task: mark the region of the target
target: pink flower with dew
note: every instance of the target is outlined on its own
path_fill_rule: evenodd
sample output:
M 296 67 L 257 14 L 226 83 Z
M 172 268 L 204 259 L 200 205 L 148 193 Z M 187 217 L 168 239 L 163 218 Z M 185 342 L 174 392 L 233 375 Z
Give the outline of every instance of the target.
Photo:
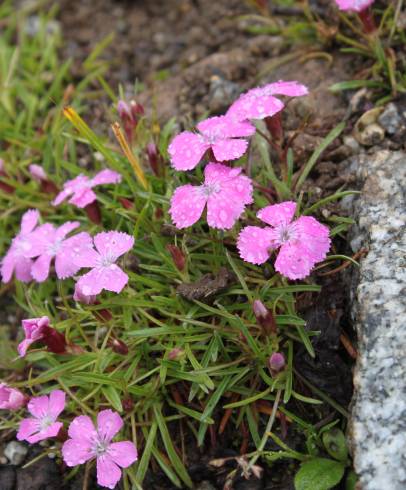
M 243 94 L 231 105 L 226 114 L 230 118 L 236 121 L 243 121 L 251 119 L 262 119 L 273 116 L 284 108 L 284 103 L 273 95 L 302 96 L 307 95 L 308 91 L 307 87 L 295 81 L 280 81 L 274 83 L 268 84 L 262 87 L 254 88 Z
M 78 302 L 83 303 L 88 305 L 95 304 L 97 300 L 96 299 L 96 295 L 84 295 L 82 291 L 80 286 L 79 288 L 77 283 L 74 292 L 73 299 Z
M 231 229 L 244 210 L 245 206 L 253 202 L 252 194 L 253 190 L 251 181 L 248 177 L 241 175 L 242 168 L 230 168 L 224 165 L 216 163 L 209 163 L 204 169 L 205 179 L 204 185 L 199 186 L 185 185 L 177 188 L 172 196 L 171 205 L 169 212 L 177 228 L 189 227 L 198 221 L 207 203 L 207 222 L 210 227 L 221 229 Z
M 18 345 L 18 350 L 20 357 L 24 357 L 27 351 L 31 344 L 44 338 L 46 329 L 49 328 L 50 319 L 46 316 L 38 318 L 26 319 L 22 320 L 22 324 L 24 331 L 25 335 L 25 339 Z
M 255 226 L 245 227 L 240 233 L 237 244 L 240 255 L 245 261 L 256 264 L 261 264 L 267 261 L 272 250 L 280 249 L 275 264 L 275 269 L 283 275 L 291 279 L 301 279 L 309 275 L 314 265 L 324 259 L 330 247 L 329 228 L 319 223 L 314 217 L 303 216 L 293 220 L 296 209 L 296 203 L 288 201 L 280 204 L 267 206 L 257 213 L 258 218 L 271 226 L 263 228 Z
M 70 277 L 77 273 L 81 267 L 76 262 L 76 258 L 93 248 L 93 242 L 91 236 L 87 233 L 83 232 L 68 238 L 65 238 L 67 234 L 80 226 L 80 222 L 67 222 L 57 228 L 50 224 L 46 224 L 39 227 L 33 237 L 32 242 L 32 255 L 39 256 L 34 262 L 31 271 L 33 278 L 38 282 L 43 282 L 48 278 L 51 262 L 55 257 L 55 269 L 58 279 L 64 279 Z
M 62 190 L 51 203 L 56 207 L 66 199 L 70 197 L 68 202 L 75 205 L 80 208 L 83 208 L 95 201 L 97 197 L 92 188 L 99 185 L 117 183 L 121 182 L 121 175 L 114 171 L 107 169 L 105 169 L 96 174 L 92 179 L 82 174 L 71 180 L 66 181 Z
M 48 395 L 31 398 L 27 407 L 33 417 L 27 418 L 22 420 L 17 435 L 17 440 L 24 440 L 32 444 L 48 438 L 57 436 L 63 425 L 61 422 L 57 422 L 58 417 L 65 407 L 65 393 L 60 390 L 54 390 Z
M 80 277 L 76 285 L 75 292 L 76 297 L 82 296 L 87 297 L 99 294 L 104 289 L 118 293 L 124 288 L 128 281 L 128 275 L 115 263 L 119 257 L 129 251 L 134 246 L 134 238 L 125 233 L 114 231 L 98 233 L 94 238 L 94 244 L 97 250 L 89 249 L 83 253 L 78 257 L 77 264 L 83 267 L 88 267 L 93 268 L 88 272 Z
M 40 215 L 37 210 L 30 210 L 25 212 L 22 218 L 20 231 L 13 240 L 9 249 L 5 256 L 3 258 L 1 264 L 1 271 L 2 281 L 6 283 L 10 281 L 14 271 L 17 279 L 23 282 L 28 282 L 32 280 L 32 276 L 31 272 L 32 262 L 31 258 L 33 253 L 33 245 L 32 241 Z
M 373 4 L 374 0 L 335 0 L 336 3 L 340 10 L 344 11 L 357 12 L 361 12 L 369 7 Z
M 38 182 L 40 182 L 48 180 L 48 177 L 43 168 L 39 165 L 35 164 L 31 164 L 28 168 L 32 178 Z
M 123 421 L 118 413 L 108 409 L 100 412 L 97 417 L 97 427 L 95 427 L 89 416 L 79 416 L 74 419 L 69 427 L 68 433 L 70 438 L 63 444 L 62 451 L 63 458 L 67 466 L 71 467 L 79 465 L 96 458 L 97 462 L 97 483 L 101 486 L 114 489 L 122 475 L 121 468 L 126 468 L 133 464 L 138 458 L 136 446 L 131 441 L 111 442 L 115 435 L 120 431 L 123 426 Z
M 225 116 L 215 116 L 200 122 L 197 126 L 199 133 L 195 133 L 187 131 L 181 133 L 174 138 L 168 148 L 168 152 L 171 158 L 172 166 L 177 170 L 185 171 L 195 168 L 200 161 L 207 150 L 211 148 L 217 161 L 225 161 L 238 159 L 244 154 L 248 146 L 248 142 L 242 138 L 250 136 L 255 133 L 255 127 L 248 122 L 239 122 Z
M 17 389 L 11 387 L 4 383 L 0 383 L 0 409 L 14 410 L 18 410 L 26 404 L 27 400 L 26 396 L 22 392 Z

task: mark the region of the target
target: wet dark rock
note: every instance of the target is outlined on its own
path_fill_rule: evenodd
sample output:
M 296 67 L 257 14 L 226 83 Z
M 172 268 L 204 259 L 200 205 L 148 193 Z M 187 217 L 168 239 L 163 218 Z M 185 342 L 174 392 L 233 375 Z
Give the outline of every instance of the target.
M 3 490 L 14 490 L 15 486 L 16 478 L 16 471 L 14 467 L 10 465 L 3 465 L 5 466 L 0 466 L 0 489 Z
M 18 468 L 17 473 L 16 485 L 15 490 L 60 490 L 62 479 L 58 465 L 54 460 L 47 457 L 44 457 L 26 468 Z M 37 456 L 44 449 L 37 447 L 30 450 L 27 460 L 30 460 Z

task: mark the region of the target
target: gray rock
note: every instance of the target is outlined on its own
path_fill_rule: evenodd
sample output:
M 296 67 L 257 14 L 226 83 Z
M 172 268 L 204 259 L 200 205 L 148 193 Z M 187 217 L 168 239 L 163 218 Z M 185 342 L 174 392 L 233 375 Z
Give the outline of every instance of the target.
M 400 152 L 379 151 L 373 155 L 361 155 L 358 160 L 358 175 L 363 183 L 362 193 L 355 205 L 356 226 L 353 233 L 353 243 L 368 247 L 369 252 L 361 262 L 353 306 L 353 312 L 358 335 L 359 353 L 354 380 L 354 394 L 351 424 L 349 434 L 354 460 L 354 466 L 359 478 L 362 490 L 404 490 L 406 486 L 406 460 L 405 456 L 406 438 L 406 364 L 405 360 L 406 338 L 404 330 L 406 314 L 405 288 L 406 272 L 405 252 L 406 248 L 406 206 L 404 188 L 406 181 L 406 153 Z
M 13 440 L 8 443 L 4 450 L 5 457 L 6 456 L 12 465 L 20 465 L 24 460 L 27 454 L 28 449 L 23 443 Z
M 379 124 L 382 126 L 389 135 L 394 135 L 400 127 L 402 123 L 402 119 L 395 104 L 393 103 L 389 103 L 381 114 L 378 119 Z

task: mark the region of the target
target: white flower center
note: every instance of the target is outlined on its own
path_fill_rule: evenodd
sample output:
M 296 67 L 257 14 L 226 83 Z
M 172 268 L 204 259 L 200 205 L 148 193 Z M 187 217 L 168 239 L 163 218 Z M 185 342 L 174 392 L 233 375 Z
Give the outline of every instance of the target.
M 297 236 L 297 231 L 296 227 L 294 223 L 289 223 L 291 224 L 281 224 L 277 227 L 278 237 L 278 241 L 279 241 L 281 245 L 291 241 L 296 240 Z
M 201 187 L 201 191 L 204 197 L 208 197 L 221 191 L 221 187 L 219 183 L 212 183 L 210 184 L 205 184 Z
M 40 422 L 40 430 L 43 431 L 53 424 L 54 420 L 50 415 L 47 415 L 43 417 Z
M 63 241 L 61 238 L 48 246 L 48 253 L 53 256 L 55 256 L 58 252 Z
M 111 252 L 107 252 L 106 255 L 100 257 L 98 261 L 98 265 L 101 267 L 109 267 L 113 264 L 114 264 L 116 260 L 116 256 Z

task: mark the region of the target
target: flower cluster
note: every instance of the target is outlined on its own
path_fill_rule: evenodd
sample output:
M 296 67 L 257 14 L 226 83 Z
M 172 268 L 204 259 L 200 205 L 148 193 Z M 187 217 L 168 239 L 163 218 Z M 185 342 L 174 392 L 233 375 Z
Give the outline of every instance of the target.
M 102 486 L 113 489 L 121 478 L 121 468 L 127 468 L 138 459 L 136 446 L 131 441 L 111 442 L 123 426 L 123 420 L 117 412 L 108 409 L 100 411 L 97 417 L 97 426 L 95 427 L 90 417 L 82 415 L 75 417 L 69 426 L 68 431 L 69 439 L 62 445 L 62 455 L 66 465 L 71 467 L 79 465 L 96 458 L 97 466 L 97 483 Z M 65 393 L 60 390 L 54 390 L 48 395 L 33 397 L 29 402 L 27 408 L 31 416 L 22 420 L 17 435 L 17 439 L 26 441 L 32 444 L 59 435 L 64 424 L 57 419 L 66 407 Z M 14 398 L 25 397 L 19 391 L 7 388 L 10 391 L 15 391 Z M 0 384 L 0 408 L 6 408 L 1 405 L 4 389 Z M 20 408 L 21 404 L 12 401 L 13 408 Z
M 225 230 L 231 229 L 244 212 L 246 206 L 253 203 L 253 184 L 250 178 L 244 175 L 241 167 L 230 167 L 224 163 L 243 157 L 249 145 L 248 138 L 254 134 L 256 129 L 251 121 L 257 119 L 265 119 L 271 127 L 274 119 L 284 107 L 283 102 L 274 95 L 303 96 L 309 92 L 305 86 L 295 81 L 281 81 L 252 89 L 238 98 L 223 116 L 212 117 L 197 124 L 197 132 L 184 131 L 175 137 L 168 148 L 172 166 L 179 171 L 193 170 L 207 153 L 209 161 L 204 168 L 204 182 L 201 186 L 184 185 L 176 189 L 171 200 L 170 215 L 177 228 L 189 227 L 198 221 L 207 205 L 207 222 L 210 227 Z M 237 244 L 241 257 L 248 262 L 261 264 L 267 261 L 272 251 L 280 249 L 275 265 L 275 269 L 290 279 L 298 279 L 306 277 L 316 263 L 324 259 L 330 246 L 329 230 L 312 217 L 303 217 L 293 220 L 296 210 L 296 205 L 293 201 L 271 205 L 258 212 L 257 217 L 271 226 L 264 228 L 253 226 L 246 226 L 240 233 Z

